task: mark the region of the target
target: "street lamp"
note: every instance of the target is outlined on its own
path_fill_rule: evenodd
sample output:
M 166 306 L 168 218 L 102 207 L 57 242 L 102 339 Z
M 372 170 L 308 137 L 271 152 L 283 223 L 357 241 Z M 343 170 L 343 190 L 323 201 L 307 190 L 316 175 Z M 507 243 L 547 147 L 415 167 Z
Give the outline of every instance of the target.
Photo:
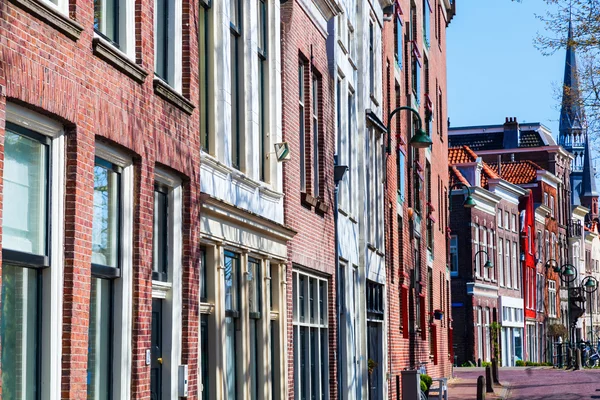
M 555 273 L 560 273 L 560 267 L 555 259 L 551 259 L 547 261 L 545 265 L 546 270 L 552 268 Z
M 582 282 L 581 286 L 584 291 L 588 294 L 588 303 L 590 318 L 590 335 L 588 341 L 593 340 L 593 320 L 591 304 L 592 300 L 592 294 L 598 290 L 598 283 L 597 279 L 592 276 L 587 276 Z
M 433 143 L 431 138 L 422 128 L 422 120 L 417 110 L 407 106 L 402 106 L 395 109 L 389 114 L 387 127 L 388 131 L 388 139 L 386 151 L 389 154 L 391 154 L 391 122 L 394 115 L 400 111 L 407 110 L 415 114 L 417 121 L 417 125 L 415 128 L 415 133 L 409 141 L 409 144 L 413 147 L 418 149 L 430 147 Z
M 471 194 L 471 190 L 470 187 L 463 183 L 455 183 L 450 187 L 449 196 L 449 211 L 452 211 L 452 200 L 451 195 L 452 189 L 457 188 L 462 188 L 466 190 L 467 192 L 467 196 L 464 202 L 463 203 L 463 207 L 468 208 L 472 208 L 476 206 L 477 205 L 476 201 L 472 198 Z
M 483 253 L 486 255 L 487 259 L 484 265 L 484 268 L 490 269 L 494 267 L 493 263 L 489 260 L 489 256 L 486 250 L 480 250 L 476 252 L 474 257 L 474 261 L 476 264 L 477 256 L 479 253 Z

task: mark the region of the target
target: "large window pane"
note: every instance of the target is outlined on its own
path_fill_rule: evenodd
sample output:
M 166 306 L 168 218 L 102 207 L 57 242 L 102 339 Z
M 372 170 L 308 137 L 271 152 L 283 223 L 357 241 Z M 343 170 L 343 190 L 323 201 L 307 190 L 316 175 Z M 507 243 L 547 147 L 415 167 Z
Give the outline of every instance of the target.
M 226 317 L 225 321 L 226 337 L 226 384 L 227 400 L 236 400 L 236 350 L 235 327 L 235 320 L 231 317 Z
M 94 168 L 94 206 L 92 240 L 92 263 L 111 267 L 118 268 L 119 212 L 121 208 L 120 193 L 120 173 L 116 172 L 117 168 L 105 161 L 100 159 L 96 159 L 96 164 Z
M 94 0 L 94 29 L 117 45 L 118 39 L 118 29 L 119 7 L 119 0 Z
M 238 311 L 237 286 L 237 274 L 239 270 L 238 266 L 239 260 L 238 255 L 234 253 L 229 252 L 225 252 L 225 270 L 224 274 L 225 280 L 225 307 L 226 311 Z
M 29 137 L 11 131 L 7 129 L 4 143 L 5 155 L 3 176 L 4 180 L 4 192 L 3 211 L 3 231 L 2 244 L 3 248 L 41 255 L 46 254 L 46 237 L 47 199 L 46 195 L 47 175 L 47 146 Z
M 169 59 L 171 52 L 171 44 L 169 40 L 170 23 L 170 19 L 173 18 L 171 9 L 172 7 L 170 0 L 156 0 L 155 5 L 156 3 L 155 30 L 155 74 L 167 82 L 172 84 L 172 79 L 170 79 L 169 63 Z
M 154 216 L 153 239 L 153 279 L 157 280 L 168 281 L 168 195 L 166 191 L 158 188 L 154 190 Z
M 208 400 L 210 395 L 209 384 L 209 373 L 208 350 L 209 352 L 208 343 L 208 320 L 209 316 L 204 313 L 201 317 L 201 366 L 202 372 L 201 376 L 202 382 L 202 400 Z
M 111 387 L 110 383 L 111 363 L 112 358 L 111 353 L 111 336 L 112 317 L 111 313 L 112 303 L 112 281 L 98 278 L 92 278 L 91 285 L 90 314 L 89 312 L 88 368 L 87 371 L 88 379 L 87 398 L 97 400 L 110 399 L 110 393 Z
M 39 322 L 39 274 L 37 270 L 11 266 L 5 263 L 2 267 L 2 312 L 0 338 L 2 354 L 1 358 L 2 364 L 1 376 L 2 380 L 2 398 L 6 400 L 29 399 L 36 399 L 38 394 L 38 369 L 37 356 L 40 350 L 38 346 Z

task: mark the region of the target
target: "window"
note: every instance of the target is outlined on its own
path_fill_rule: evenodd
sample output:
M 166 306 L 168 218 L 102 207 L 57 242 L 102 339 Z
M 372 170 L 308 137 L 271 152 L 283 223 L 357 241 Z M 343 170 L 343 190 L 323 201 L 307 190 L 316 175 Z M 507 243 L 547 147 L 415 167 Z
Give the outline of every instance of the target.
M 374 58 L 375 56 L 374 43 L 375 37 L 374 39 L 375 34 L 373 21 L 369 21 L 369 55 L 368 53 L 369 61 L 369 88 L 370 92 L 369 92 L 372 97 L 375 96 L 375 62 Z
M 412 59 L 411 72 L 411 80 L 412 78 L 411 85 L 413 94 L 417 103 L 420 103 L 420 84 L 421 62 L 419 59 L 419 54 L 414 41 L 413 43 Z
M 511 249 L 510 242 L 507 238 L 505 241 L 505 278 L 506 287 L 511 287 Z
M 133 41 L 135 32 L 126 22 L 129 16 L 128 14 L 134 12 L 134 3 L 128 0 L 94 0 L 94 30 L 96 34 L 100 36 L 125 53 L 130 57 L 134 56 L 135 46 Z M 53 3 L 58 5 L 59 1 L 55 0 Z
M 293 274 L 293 306 L 294 310 L 293 327 L 294 373 L 294 399 L 327 399 L 329 394 L 329 368 L 328 329 L 328 282 L 324 279 L 295 270 Z
M 552 259 L 556 259 L 556 247 L 557 243 L 556 234 L 554 233 L 553 232 L 551 237 L 552 239 L 550 244 L 551 248 L 550 253 Z M 577 266 L 578 266 L 578 264 L 579 254 L 577 254 L 577 260 L 574 265 Z M 574 253 L 575 251 L 575 245 L 574 247 Z M 578 247 L 577 249 L 577 253 L 578 253 Z
M 519 264 L 520 264 L 517 259 L 518 250 L 517 248 L 517 244 L 516 242 L 512 242 L 512 273 L 513 275 L 512 279 L 513 283 L 513 288 L 518 289 L 519 289 L 519 282 L 520 278 L 519 269 L 520 271 Z
M 305 111 L 305 62 L 300 59 L 298 71 L 299 111 L 299 123 L 300 153 L 299 157 L 300 165 L 300 187 L 302 192 L 306 192 L 306 141 L 305 118 L 306 118 Z
M 482 227 L 481 230 L 481 250 L 487 252 L 485 253 L 481 253 L 480 256 L 482 256 L 482 260 L 480 263 L 480 268 L 482 269 L 481 274 L 485 279 L 489 279 L 489 268 L 485 268 L 485 260 L 487 260 L 491 255 L 487 247 L 487 240 L 488 234 L 486 229 Z
M 51 138 L 7 121 L 4 143 L 4 168 L 3 175 L 4 185 L 2 253 L 2 324 L 0 328 L 2 369 L 1 373 L 3 398 L 37 398 L 41 392 L 42 361 L 46 365 L 50 360 L 39 360 L 38 355 L 43 348 L 41 329 L 42 314 L 55 311 L 47 308 L 42 299 L 42 288 L 51 282 L 46 278 L 48 267 L 61 269 L 61 265 L 50 265 L 49 243 L 55 238 L 50 231 L 51 206 L 49 179 L 51 172 L 50 158 Z
M 480 276 L 481 254 L 477 254 L 480 250 L 479 245 L 479 229 L 478 225 L 474 225 L 473 238 L 473 252 L 478 255 L 475 258 L 475 274 L 478 278 Z
M 497 216 L 497 226 L 498 228 L 502 228 L 502 210 L 500 209 L 498 209 Z
M 210 111 L 212 104 L 211 87 L 212 83 L 211 54 L 211 47 L 212 37 L 211 32 L 212 16 L 210 8 L 210 2 L 200 1 L 200 7 L 198 35 L 199 50 L 200 58 L 199 56 L 200 102 L 201 107 L 200 114 L 201 146 L 204 151 L 208 152 L 215 151 L 211 147 L 209 134 L 210 130 Z
M 432 201 L 431 192 L 431 166 L 429 162 L 430 161 L 426 161 L 425 170 L 425 188 L 426 202 L 428 207 L 430 207 Z M 428 216 L 426 224 L 426 236 L 427 246 L 429 250 L 433 252 L 434 240 L 433 236 L 434 236 L 433 220 L 431 216 Z
M 180 0 L 154 0 L 154 23 L 155 69 L 155 74 L 170 86 L 176 90 L 181 91 L 181 67 L 182 38 L 181 33 L 182 17 Z
M 554 317 L 556 316 L 556 282 L 553 280 L 549 280 L 548 282 L 549 312 L 549 316 Z
M 153 271 L 152 276 L 153 280 L 167 281 L 168 275 L 168 222 L 169 212 L 168 191 L 163 185 L 155 185 L 154 196 L 154 212 L 153 235 Z
M 543 194 L 543 201 L 544 205 L 548 206 L 549 203 L 548 198 L 548 194 L 549 193 L 545 192 Z
M 242 121 L 242 117 L 241 108 L 243 104 L 242 98 L 244 94 L 244 90 L 242 89 L 240 76 L 242 67 L 240 61 L 240 56 L 242 45 L 242 13 L 240 0 L 230 0 L 230 73 L 231 95 L 231 161 L 232 167 L 238 169 L 242 168 L 241 162 L 243 154 L 241 147 Z
M 399 68 L 402 68 L 402 42 L 403 44 L 402 35 L 402 22 L 399 16 L 396 14 L 394 27 L 395 39 L 395 54 L 396 62 Z
M 123 376 L 128 376 L 128 371 L 123 371 L 121 367 L 124 362 L 129 371 L 131 364 L 128 345 L 131 339 L 131 322 L 130 318 L 131 288 L 126 282 L 131 282 L 131 246 L 126 244 L 132 233 L 132 196 L 133 170 L 130 159 L 96 142 L 96 156 L 94 170 L 94 185 L 92 233 L 92 253 L 90 302 L 88 338 L 89 342 L 87 399 L 105 399 L 123 397 L 125 388 L 120 383 Z
M 511 214 L 511 228 L 513 232 L 517 232 L 517 219 L 516 214 Z
M 352 175 L 353 167 L 353 148 L 354 126 L 353 124 L 355 112 L 355 99 L 354 92 L 349 90 L 348 95 L 348 104 L 347 123 L 348 127 L 347 132 L 347 143 L 346 164 L 348 167 L 348 172 L 343 176 L 347 183 L 347 192 L 346 197 L 349 211 L 353 211 L 353 204 L 352 200 L 354 195 L 353 186 L 353 173 Z
M 504 212 L 504 228 L 507 230 L 511 229 L 510 228 L 510 214 L 506 209 Z
M 266 93 L 268 93 L 268 87 L 269 81 L 267 53 L 268 40 L 268 28 L 267 7 L 266 0 L 258 0 L 258 70 L 259 78 L 258 82 L 259 98 L 259 113 L 258 117 L 259 125 L 259 143 L 260 165 L 260 180 L 267 182 L 269 177 L 268 162 L 267 154 L 269 148 L 268 133 L 268 106 Z
M 484 341 L 483 340 L 482 311 L 482 307 L 475 307 L 477 316 L 476 319 L 477 344 L 477 358 L 482 358 L 480 359 L 484 360 L 483 353 L 483 345 Z
M 503 251 L 504 243 L 502 238 L 499 238 L 498 241 L 498 274 L 499 282 L 500 286 L 504 286 L 504 264 Z
M 431 48 L 430 47 L 430 19 L 431 7 L 429 3 L 429 0 L 423 0 L 423 34 L 424 44 L 427 49 Z
M 533 242 L 532 231 L 531 226 L 527 226 L 527 235 L 528 251 L 530 255 L 533 254 Z
M 536 237 L 536 264 L 538 261 L 539 258 L 541 260 L 543 256 L 542 251 L 542 234 L 541 230 L 537 230 Z
M 368 319 L 383 320 L 384 316 L 384 285 L 368 280 L 367 279 L 366 288 L 366 299 L 367 317 Z
M 545 255 L 546 261 L 547 261 L 554 258 L 550 256 L 550 235 L 548 230 L 546 230 L 545 233 Z
M 348 27 L 348 45 L 349 57 L 352 64 L 354 59 L 356 59 L 355 49 L 354 30 L 354 29 L 349 22 Z
M 248 261 L 247 275 L 248 285 L 248 305 L 250 329 L 250 377 L 252 398 L 259 399 L 262 392 L 259 383 L 262 379 L 261 374 L 264 369 L 264 361 L 260 351 L 263 341 L 261 317 L 262 309 L 261 283 L 262 279 L 261 268 L 261 261 L 249 256 Z
M 317 199 L 320 195 L 320 160 L 319 155 L 320 133 L 319 131 L 320 127 L 319 123 L 320 103 L 319 99 L 320 91 L 320 82 L 317 76 L 313 72 L 312 85 L 312 115 L 313 141 L 312 145 L 313 161 L 312 170 L 313 168 L 313 196 Z
M 413 269 L 414 277 L 413 281 L 414 289 L 414 298 L 416 321 L 415 321 L 417 330 L 421 328 L 421 313 L 425 311 L 423 309 L 422 311 L 420 294 L 421 294 L 421 239 L 415 236 L 414 241 L 414 271 Z
M 237 370 L 237 355 L 236 348 L 241 350 L 241 346 L 237 342 L 236 333 L 239 329 L 240 322 L 240 295 L 241 297 L 240 284 L 241 273 L 240 266 L 240 258 L 238 254 L 226 250 L 224 255 L 225 313 L 225 390 L 228 399 L 237 399 L 237 388 L 239 380 Z
M 450 249 L 451 271 L 451 275 L 454 276 L 458 276 L 459 269 L 458 246 L 458 236 L 454 235 L 452 235 L 450 241 Z
M 555 216 L 555 200 L 554 196 L 550 196 L 550 202 L 549 206 L 551 211 L 551 217 L 554 218 Z

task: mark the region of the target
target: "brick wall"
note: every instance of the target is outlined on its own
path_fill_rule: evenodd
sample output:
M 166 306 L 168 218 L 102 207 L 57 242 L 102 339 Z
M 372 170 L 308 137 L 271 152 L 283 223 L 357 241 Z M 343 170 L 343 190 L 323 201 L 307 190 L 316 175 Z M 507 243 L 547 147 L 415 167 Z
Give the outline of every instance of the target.
M 3 159 L 4 118 L 6 101 L 16 102 L 64 123 L 67 137 L 66 187 L 65 210 L 63 344 L 62 367 L 62 398 L 86 398 L 88 326 L 93 202 L 94 140 L 104 140 L 114 147 L 124 149 L 134 158 L 134 182 L 133 293 L 133 323 L 131 398 L 148 398 L 150 394 L 150 367 L 145 365 L 145 351 L 150 348 L 153 191 L 155 165 L 159 164 L 172 170 L 184 177 L 183 269 L 182 364 L 188 364 L 190 371 L 197 371 L 198 300 L 197 249 L 192 245 L 198 241 L 199 169 L 198 112 L 190 116 L 155 94 L 153 87 L 153 1 L 136 1 L 136 63 L 148 73 L 144 83 L 138 83 L 92 53 L 93 23 L 93 3 L 79 0 L 70 0 L 70 17 L 84 28 L 78 40 L 73 40 L 38 18 L 8 1 L 0 5 L 0 125 L 0 160 Z M 190 30 L 196 23 L 196 4 L 183 0 L 183 94 L 196 104 L 198 96 L 197 65 L 197 38 Z M 190 399 L 197 399 L 197 380 L 195 372 L 189 374 Z
M 425 93 L 431 98 L 434 110 L 430 133 L 433 143 L 429 157 L 424 150 L 419 150 L 420 164 L 425 167 L 425 159 L 429 161 L 431 169 L 431 189 L 430 207 L 425 203 L 425 187 L 422 182 L 421 199 L 421 224 L 416 228 L 421 234 L 421 275 L 418 279 L 424 284 L 419 294 L 411 288 L 410 278 L 414 270 L 414 243 L 409 211 L 413 201 L 409 182 L 416 167 L 409 164 L 408 154 L 411 150 L 407 143 L 411 136 L 408 125 L 413 116 L 404 110 L 395 115 L 391 125 L 392 151 L 387 157 L 387 181 L 385 202 L 386 240 L 386 255 L 389 315 L 389 398 L 397 399 L 396 378 L 406 368 L 426 364 L 427 373 L 434 377 L 450 376 L 451 361 L 448 334 L 451 330 L 451 309 L 447 293 L 451 286 L 446 284 L 446 270 L 448 250 L 447 229 L 449 224 L 447 211 L 448 166 L 446 88 L 445 20 L 438 7 L 444 7 L 441 1 L 431 1 L 429 45 L 427 54 L 429 69 L 429 87 L 425 86 L 425 72 L 422 68 L 421 101 L 418 111 L 423 120 L 423 130 L 426 126 Z M 399 106 L 411 105 L 410 43 L 404 40 L 410 16 L 410 2 L 402 0 L 400 4 L 403 13 L 402 70 L 396 67 L 394 43 L 395 39 L 394 22 L 385 22 L 383 33 L 383 61 L 384 121 L 387 121 L 388 112 Z M 400 146 L 406 155 L 404 165 L 405 183 L 404 204 L 399 207 L 397 200 L 397 150 Z M 422 23 L 423 19 L 423 2 L 416 2 L 417 16 L 416 40 L 418 48 L 423 49 Z M 433 221 L 433 247 L 430 261 L 427 253 L 426 226 L 428 217 Z M 428 302 L 427 278 L 428 264 L 432 266 L 433 286 L 433 303 L 431 307 Z M 410 298 L 420 298 L 424 299 L 421 316 L 415 315 L 414 307 L 407 304 Z M 421 332 L 412 333 L 408 323 L 418 318 L 423 321 Z M 445 311 L 443 320 L 435 320 L 429 314 L 429 309 L 439 309 Z M 429 348 L 428 328 L 430 324 L 435 337 L 434 349 Z M 398 216 L 401 216 L 402 226 L 399 226 Z M 397 96 L 396 89 L 398 84 L 400 90 Z
M 335 278 L 335 254 L 333 208 L 333 159 L 335 143 L 335 134 L 334 79 L 329 75 L 326 45 L 326 36 L 296 1 L 290 1 L 281 5 L 282 36 L 281 51 L 282 66 L 283 138 L 290 145 L 291 160 L 284 164 L 283 172 L 284 198 L 284 223 L 298 232 L 288 246 L 289 263 L 287 270 L 288 289 L 287 293 L 288 343 L 293 343 L 292 318 L 292 268 L 299 267 L 327 277 L 329 281 L 328 315 L 329 349 L 329 368 L 330 398 L 337 399 L 337 350 L 336 346 L 337 324 Z M 320 95 L 319 128 L 320 144 L 319 156 L 321 168 L 320 176 L 321 186 L 320 200 L 328 209 L 325 213 L 303 203 L 301 198 L 300 181 L 299 115 L 298 66 L 301 57 L 305 59 L 305 91 L 308 95 L 308 101 L 305 101 L 307 122 L 312 114 L 312 94 L 310 90 L 311 72 L 317 72 L 320 78 Z M 288 346 L 288 385 L 290 398 L 294 398 L 294 361 L 293 346 Z M 307 192 L 311 191 L 310 181 L 312 174 L 312 165 L 307 160 Z M 305 133 L 312 138 L 312 123 L 305 123 Z M 308 155 L 312 147 L 307 146 L 306 151 Z

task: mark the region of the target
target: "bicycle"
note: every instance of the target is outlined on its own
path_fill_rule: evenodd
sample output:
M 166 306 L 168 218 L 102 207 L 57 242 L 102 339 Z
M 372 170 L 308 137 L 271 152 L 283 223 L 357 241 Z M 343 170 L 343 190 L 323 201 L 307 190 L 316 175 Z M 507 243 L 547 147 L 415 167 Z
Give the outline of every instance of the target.
M 592 348 L 589 343 L 587 341 L 586 345 L 585 349 L 584 349 L 586 357 L 586 367 L 591 368 L 596 367 L 600 361 L 600 355 L 597 348 Z

